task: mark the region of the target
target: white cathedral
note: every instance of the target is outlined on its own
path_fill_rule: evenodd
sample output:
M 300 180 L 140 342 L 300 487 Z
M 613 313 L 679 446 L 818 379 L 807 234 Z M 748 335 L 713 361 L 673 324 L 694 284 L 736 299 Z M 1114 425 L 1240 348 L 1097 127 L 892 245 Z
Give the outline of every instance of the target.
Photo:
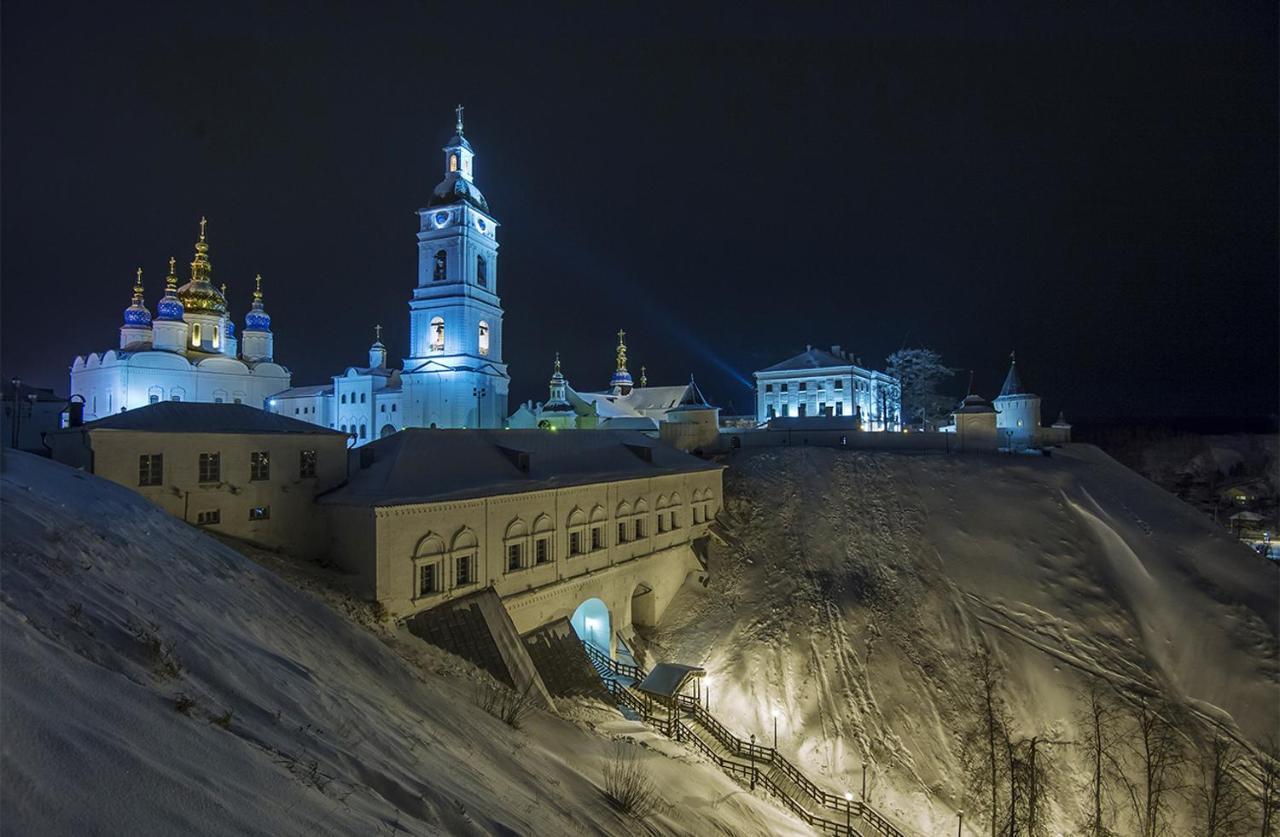
M 498 225 L 474 180 L 474 150 L 463 134 L 462 106 L 458 107 L 454 134 L 444 148 L 444 176 L 419 214 L 417 282 L 410 301 L 410 355 L 403 359 L 402 369 L 389 368 L 379 327 L 366 366 L 353 366 L 334 376 L 330 384 L 292 388 L 275 394 L 268 402 L 269 410 L 350 433 L 358 446 L 408 427 L 471 428 L 502 428 L 506 415 L 509 386 L 508 368 L 502 360 L 502 310 L 498 293 Z
M 264 408 L 270 395 L 290 386 L 290 370 L 274 362 L 271 320 L 264 308 L 260 276 L 256 278 L 252 304 L 239 342 L 227 305 L 225 289 L 214 287 L 205 222 L 202 218 L 189 280 L 179 288 L 174 259 L 170 258 L 164 294 L 158 303 L 155 318 L 145 304 L 141 268 L 137 271 L 131 304 L 124 312 L 118 348 L 76 357 L 71 368 L 71 398 L 83 398 L 85 420 L 93 420 L 162 400 L 245 404 Z

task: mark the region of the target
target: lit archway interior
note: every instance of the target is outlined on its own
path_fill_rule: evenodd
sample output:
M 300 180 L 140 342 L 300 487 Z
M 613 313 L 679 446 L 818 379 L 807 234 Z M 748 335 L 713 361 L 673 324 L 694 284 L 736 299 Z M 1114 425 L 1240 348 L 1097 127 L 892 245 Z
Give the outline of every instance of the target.
M 583 602 L 575 611 L 570 620 L 572 626 L 581 639 L 592 644 L 607 654 L 610 647 L 611 626 L 609 610 L 603 601 L 597 598 L 590 598 Z

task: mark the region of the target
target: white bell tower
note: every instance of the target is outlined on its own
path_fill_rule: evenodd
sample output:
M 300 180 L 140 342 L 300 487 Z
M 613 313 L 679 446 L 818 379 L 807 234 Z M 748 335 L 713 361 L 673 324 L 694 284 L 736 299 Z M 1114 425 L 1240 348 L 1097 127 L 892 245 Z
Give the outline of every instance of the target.
M 501 427 L 507 414 L 509 378 L 502 354 L 502 310 L 498 292 L 498 225 L 474 180 L 474 152 L 463 131 L 463 107 L 457 106 L 455 132 L 444 148 L 444 179 L 435 187 L 426 207 L 419 210 L 417 283 L 410 304 L 410 356 L 404 359 L 405 410 L 413 425 L 428 427 Z

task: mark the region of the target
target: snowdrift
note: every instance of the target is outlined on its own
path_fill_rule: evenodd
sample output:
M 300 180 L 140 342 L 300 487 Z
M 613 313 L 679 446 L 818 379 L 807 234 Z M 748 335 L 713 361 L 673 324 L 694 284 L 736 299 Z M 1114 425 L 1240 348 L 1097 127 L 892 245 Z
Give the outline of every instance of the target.
M 955 833 L 955 809 L 964 807 L 956 738 L 967 691 L 966 663 L 982 636 L 991 640 L 1008 673 L 1005 691 L 1015 718 L 1027 735 L 1048 730 L 1071 740 L 1075 692 L 1093 674 L 1118 684 L 1156 689 L 1192 707 L 1198 719 L 1255 743 L 1276 731 L 1280 692 L 1277 658 L 1278 573 L 1188 506 L 1090 446 L 1075 445 L 1051 457 L 952 457 L 865 453 L 819 448 L 770 449 L 737 454 L 726 474 L 726 506 L 717 526 L 723 542 L 712 549 L 709 586 L 684 588 L 649 641 L 656 657 L 704 664 L 711 674 L 711 709 L 738 730 L 770 741 L 777 711 L 779 747 L 833 790 L 860 793 L 864 760 L 872 803 L 925 834 Z M 1073 787 L 1060 787 L 1057 831 L 1074 832 Z
M 391 645 L 227 547 L 160 511 L 126 489 L 34 457 L 6 452 L 0 470 L 4 559 L 0 563 L 2 787 L 0 831 L 12 835 L 75 834 L 562 834 L 701 833 L 769 834 L 808 833 L 784 812 L 747 794 L 713 768 L 671 744 L 600 712 L 601 727 L 648 741 L 642 756 L 669 808 L 643 826 L 616 814 L 601 797 L 602 771 L 614 744 L 581 723 L 536 713 L 516 732 L 475 707 L 479 672 L 424 646 L 415 651 L 426 664 L 412 664 Z

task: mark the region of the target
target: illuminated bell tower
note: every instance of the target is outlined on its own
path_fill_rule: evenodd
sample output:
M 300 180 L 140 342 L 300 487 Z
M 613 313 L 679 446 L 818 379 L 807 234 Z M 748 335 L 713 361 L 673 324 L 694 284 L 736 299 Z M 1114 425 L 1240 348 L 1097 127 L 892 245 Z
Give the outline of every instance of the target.
M 501 427 L 507 414 L 509 378 L 502 356 L 502 310 L 498 292 L 498 247 L 495 222 L 484 197 L 474 182 L 474 152 L 463 132 L 463 107 L 457 106 L 455 132 L 444 148 L 444 179 L 435 187 L 426 207 L 419 210 L 417 283 L 410 304 L 410 355 L 404 359 L 405 405 L 407 424 L 429 427 Z

